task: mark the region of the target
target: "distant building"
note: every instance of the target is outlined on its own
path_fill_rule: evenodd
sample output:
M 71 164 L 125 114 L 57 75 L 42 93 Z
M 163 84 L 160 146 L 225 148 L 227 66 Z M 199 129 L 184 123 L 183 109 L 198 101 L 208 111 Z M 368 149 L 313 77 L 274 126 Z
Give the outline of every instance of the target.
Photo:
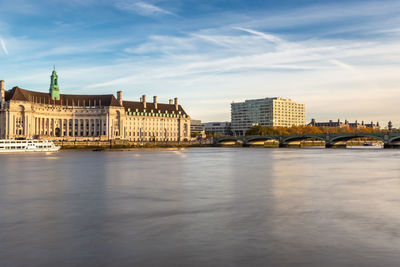
M 207 122 L 209 123 L 204 123 L 206 133 L 216 134 L 224 136 L 227 136 L 232 135 L 231 127 L 231 123 L 229 122 Z
M 190 129 L 191 133 L 196 133 L 202 136 L 203 135 L 205 134 L 205 128 L 204 124 L 201 123 L 201 120 L 193 120 L 193 119 L 191 120 Z
M 391 131 L 393 130 L 393 125 L 391 121 L 389 121 L 388 124 L 388 130 Z
M 378 121 L 375 125 L 371 120 L 371 124 L 365 124 L 363 120 L 361 123 L 356 122 L 358 121 L 357 120 L 353 123 L 346 120 L 343 122 L 339 120 L 335 121 L 330 120 L 326 122 L 318 122 L 314 119 L 312 119 L 310 123 L 308 125 L 319 127 L 325 127 L 344 128 L 352 128 L 357 129 L 368 128 L 372 128 L 376 130 L 380 129 L 379 123 Z
M 249 128 L 254 125 L 273 126 L 289 127 L 294 126 L 306 125 L 305 116 L 305 104 L 295 102 L 289 99 L 275 97 L 273 98 L 266 98 L 250 100 L 247 100 L 243 102 L 235 103 L 231 103 L 231 111 L 232 131 L 234 135 L 244 135 Z

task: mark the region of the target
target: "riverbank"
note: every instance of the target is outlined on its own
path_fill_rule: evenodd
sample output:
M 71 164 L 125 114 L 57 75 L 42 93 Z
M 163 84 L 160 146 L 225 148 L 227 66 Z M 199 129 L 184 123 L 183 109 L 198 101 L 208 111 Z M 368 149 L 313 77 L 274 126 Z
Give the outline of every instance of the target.
M 54 141 L 55 144 L 65 150 L 72 150 L 76 149 L 81 150 L 112 150 L 129 149 L 152 148 L 178 148 L 201 147 L 253 147 L 276 148 L 280 147 L 279 142 L 273 142 L 269 141 L 265 142 L 256 142 L 246 145 L 242 143 L 234 142 L 225 143 L 216 145 L 210 142 L 201 141 L 181 142 L 135 142 L 123 140 L 114 140 L 110 141 Z M 296 141 L 287 145 L 288 148 L 325 148 L 325 143 L 321 141 Z M 346 148 L 346 142 L 339 142 L 331 148 Z M 349 143 L 353 146 L 362 146 L 364 142 L 358 141 L 353 141 Z
M 96 150 L 119 149 L 123 149 L 146 148 L 174 148 L 197 147 L 209 147 L 213 144 L 202 142 L 136 142 L 121 140 L 113 140 L 111 141 L 54 141 L 55 144 L 65 150 L 71 149 L 88 150 Z

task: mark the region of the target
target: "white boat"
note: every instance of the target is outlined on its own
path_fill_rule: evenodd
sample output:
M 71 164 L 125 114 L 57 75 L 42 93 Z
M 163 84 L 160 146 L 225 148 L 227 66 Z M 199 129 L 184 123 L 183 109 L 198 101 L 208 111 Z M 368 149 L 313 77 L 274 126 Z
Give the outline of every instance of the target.
M 4 140 L 0 140 L 0 153 L 4 153 L 25 152 L 54 152 L 59 150 L 61 146 L 56 146 L 52 141 L 44 140 L 6 140 L 2 139 Z
M 347 144 L 346 148 L 355 149 L 383 149 L 384 147 L 385 146 L 381 143 L 373 142 L 366 142 L 361 145 L 352 145 L 348 146 Z

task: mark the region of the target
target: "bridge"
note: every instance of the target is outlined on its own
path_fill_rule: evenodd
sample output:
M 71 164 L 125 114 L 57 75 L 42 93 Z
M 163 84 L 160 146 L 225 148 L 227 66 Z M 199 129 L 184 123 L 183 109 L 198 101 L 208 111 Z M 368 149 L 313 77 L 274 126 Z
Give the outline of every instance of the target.
M 357 138 L 365 137 L 374 139 L 378 141 L 382 141 L 386 147 L 388 147 L 396 145 L 400 145 L 400 132 L 392 132 L 388 133 L 337 133 L 315 134 L 308 134 L 300 135 L 302 134 L 292 135 L 274 135 L 252 136 L 241 136 L 237 137 L 231 136 L 227 136 L 214 139 L 214 145 L 233 144 L 241 144 L 247 146 L 268 141 L 274 141 L 279 142 L 279 146 L 287 146 L 291 142 L 297 141 L 312 140 L 317 140 L 325 142 L 325 147 L 331 147 L 338 143 L 348 141 Z

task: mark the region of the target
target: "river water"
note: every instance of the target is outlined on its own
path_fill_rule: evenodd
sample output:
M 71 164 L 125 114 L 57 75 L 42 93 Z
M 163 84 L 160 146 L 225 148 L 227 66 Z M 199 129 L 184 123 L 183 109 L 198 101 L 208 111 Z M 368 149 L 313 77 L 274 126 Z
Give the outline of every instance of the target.
M 238 266 L 400 266 L 400 150 L 292 149 L 236 148 L 192 148 L 183 150 L 150 150 L 97 152 L 87 151 L 65 151 L 49 154 L 0 155 L 0 266 Z

